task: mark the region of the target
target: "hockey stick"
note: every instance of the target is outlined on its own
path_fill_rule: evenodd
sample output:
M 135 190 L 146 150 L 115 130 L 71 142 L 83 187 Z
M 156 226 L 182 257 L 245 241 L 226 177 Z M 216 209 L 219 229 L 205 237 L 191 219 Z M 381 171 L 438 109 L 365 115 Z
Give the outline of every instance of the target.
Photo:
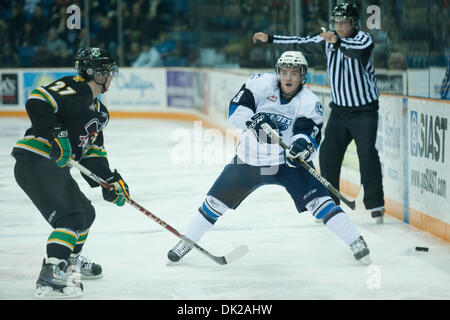
M 187 237 L 183 235 L 167 223 L 143 207 L 130 198 L 126 201 L 131 205 L 176 236 L 187 243 L 191 246 L 197 249 L 202 253 L 217 263 L 221 265 L 225 265 L 230 263 L 246 255 L 250 251 L 246 245 L 242 245 L 236 248 L 226 255 L 224 256 L 216 256 L 212 254 Z M 107 183 L 102 179 L 80 164 L 72 159 L 69 163 L 70 166 L 74 167 L 100 185 L 108 190 L 113 187 Z
M 297 158 L 303 168 L 304 168 L 312 175 L 322 184 L 333 194 L 341 200 L 354 211 L 356 207 L 355 200 L 350 200 L 344 196 L 341 192 L 334 187 L 313 168 L 305 161 L 301 158 Z M 268 136 L 275 141 L 278 141 L 279 145 L 285 150 L 289 148 L 281 139 L 277 132 L 270 127 L 266 122 L 261 125 L 267 136 Z

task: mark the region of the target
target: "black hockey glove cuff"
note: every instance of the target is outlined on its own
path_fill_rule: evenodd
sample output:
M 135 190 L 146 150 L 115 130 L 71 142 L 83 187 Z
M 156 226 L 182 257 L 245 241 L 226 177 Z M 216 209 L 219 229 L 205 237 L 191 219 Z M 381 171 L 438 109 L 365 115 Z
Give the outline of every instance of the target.
M 51 146 L 50 158 L 55 161 L 58 166 L 62 168 L 66 166 L 71 159 L 72 155 L 72 150 L 71 145 L 69 140 L 68 131 L 60 125 L 57 125 L 50 130 L 49 138 Z
M 251 120 L 247 121 L 246 125 L 250 131 L 251 130 L 256 137 L 260 143 L 267 143 L 269 144 L 274 143 L 278 143 L 277 141 L 273 141 L 266 133 L 262 126 L 265 122 L 274 130 L 278 130 L 278 126 L 276 122 L 271 119 L 269 114 L 265 113 L 257 113 L 251 117 Z
M 300 167 L 300 160 L 308 161 L 310 156 L 314 153 L 315 149 L 312 143 L 303 138 L 296 139 L 290 148 L 285 150 L 285 160 L 287 165 L 291 167 Z
M 124 181 L 120 174 L 115 169 L 110 177 L 106 179 L 107 183 L 113 187 L 108 190 L 106 188 L 102 188 L 102 193 L 105 200 L 113 203 L 119 206 L 123 206 L 128 199 L 130 198 L 129 193 L 128 185 Z

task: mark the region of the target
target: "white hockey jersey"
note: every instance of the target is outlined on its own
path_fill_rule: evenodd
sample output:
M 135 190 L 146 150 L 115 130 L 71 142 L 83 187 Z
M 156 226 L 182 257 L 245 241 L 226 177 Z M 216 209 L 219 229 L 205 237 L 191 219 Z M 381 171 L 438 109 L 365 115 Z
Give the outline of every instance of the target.
M 229 117 L 230 122 L 238 128 L 243 129 L 237 149 L 237 155 L 240 160 L 250 165 L 259 166 L 279 165 L 285 162 L 283 149 L 277 144 L 259 143 L 253 132 L 247 129 L 246 123 L 255 113 L 266 113 L 277 122 L 281 136 L 283 142 L 289 146 L 292 142 L 301 137 L 313 143 L 316 151 L 320 142 L 320 132 L 323 122 L 323 107 L 319 99 L 312 91 L 305 87 L 286 103 L 282 103 L 277 75 L 273 73 L 266 73 L 251 76 L 236 95 L 230 102 Z M 315 152 L 306 160 L 311 162 Z

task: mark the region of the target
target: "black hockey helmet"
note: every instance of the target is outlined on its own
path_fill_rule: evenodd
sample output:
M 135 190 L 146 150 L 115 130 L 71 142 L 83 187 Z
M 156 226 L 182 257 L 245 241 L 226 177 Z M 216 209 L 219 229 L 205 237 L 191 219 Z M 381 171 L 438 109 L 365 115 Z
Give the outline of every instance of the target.
M 342 22 L 347 20 L 351 21 L 352 25 L 356 28 L 360 28 L 359 27 L 360 12 L 358 8 L 355 4 L 347 2 L 344 2 L 340 4 L 336 6 L 335 6 L 332 12 L 330 22 L 330 27 L 333 31 L 334 29 L 334 23 L 337 22 Z
M 87 80 L 93 79 L 94 75 L 105 76 L 112 75 L 114 79 L 117 75 L 118 71 L 116 63 L 114 59 L 107 50 L 100 48 L 90 47 L 86 48 L 79 49 L 75 57 L 75 68 L 80 75 Z

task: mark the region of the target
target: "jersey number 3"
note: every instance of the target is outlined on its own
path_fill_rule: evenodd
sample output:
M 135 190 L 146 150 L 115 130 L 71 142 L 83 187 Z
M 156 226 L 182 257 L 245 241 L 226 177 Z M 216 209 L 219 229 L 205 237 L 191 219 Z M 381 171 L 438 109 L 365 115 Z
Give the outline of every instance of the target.
M 76 92 L 75 90 L 68 86 L 62 81 L 57 81 L 53 86 L 49 87 L 49 89 L 61 95 L 66 95 L 75 94 Z M 65 90 L 60 90 L 63 89 Z

